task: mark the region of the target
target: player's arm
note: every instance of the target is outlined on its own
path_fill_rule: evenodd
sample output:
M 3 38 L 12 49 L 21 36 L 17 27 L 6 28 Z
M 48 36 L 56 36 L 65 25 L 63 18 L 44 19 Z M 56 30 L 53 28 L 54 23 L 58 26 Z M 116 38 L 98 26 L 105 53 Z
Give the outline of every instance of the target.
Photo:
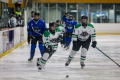
M 43 34 L 47 29 L 47 27 L 45 22 L 43 22 Z
M 59 34 L 58 38 L 57 39 L 58 44 L 62 39 L 63 41 L 63 35 L 62 30 L 59 29 L 61 28 L 56 28 L 56 32 L 60 33 Z
M 61 32 L 64 33 L 65 31 L 65 26 L 64 28 L 63 24 L 59 25 L 61 26 Z
M 94 26 L 92 26 L 91 29 L 91 36 L 92 42 L 95 41 L 96 41 L 96 32 Z
M 78 24 L 74 27 L 76 28 L 74 29 L 72 37 L 73 41 L 77 41 L 78 34 L 79 28 L 81 25 L 82 24 Z
M 49 38 L 50 32 L 48 30 L 44 32 L 43 37 L 43 38 L 44 45 L 47 49 L 49 45 L 51 45 Z
M 92 43 L 92 47 L 95 48 L 97 44 L 96 37 L 96 33 L 95 29 L 93 25 L 91 25 L 91 35 Z
M 28 35 L 32 35 L 32 27 L 30 21 L 27 26 Z
M 77 24 L 76 20 L 74 23 L 75 27 Z
M 68 13 L 65 13 L 65 14 L 62 19 L 66 22 L 64 23 L 68 23 L 69 21 L 69 19 L 65 17 L 69 16 L 68 15 Z

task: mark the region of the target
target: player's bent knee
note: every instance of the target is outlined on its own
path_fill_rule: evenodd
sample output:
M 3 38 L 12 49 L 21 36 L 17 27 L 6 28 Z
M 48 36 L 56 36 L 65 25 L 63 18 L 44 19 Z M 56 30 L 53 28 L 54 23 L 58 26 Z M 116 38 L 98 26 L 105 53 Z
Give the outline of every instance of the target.
M 82 48 L 81 51 L 81 53 L 87 53 L 87 49 L 86 48 Z
M 70 51 L 75 54 L 78 52 L 74 50 Z
M 43 58 L 45 60 L 47 60 L 49 56 L 49 53 L 44 53 Z

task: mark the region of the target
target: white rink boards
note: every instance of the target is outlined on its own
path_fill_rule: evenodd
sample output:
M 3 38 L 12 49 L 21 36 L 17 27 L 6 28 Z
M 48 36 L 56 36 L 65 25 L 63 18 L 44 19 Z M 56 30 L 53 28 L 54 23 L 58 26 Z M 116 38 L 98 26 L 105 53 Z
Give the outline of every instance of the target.
M 40 52 L 37 46 L 36 51 L 36 53 L 33 61 L 31 62 L 29 62 L 27 61 L 29 57 L 30 53 L 30 45 L 29 47 L 27 43 L 13 51 L 12 53 L 5 56 L 0 59 L 0 80 L 120 80 L 120 67 L 119 67 L 106 57 L 100 52 L 96 49 L 93 49 L 91 46 L 89 49 L 85 63 L 85 69 L 81 69 L 80 66 L 80 54 L 81 52 L 79 51 L 69 66 L 66 69 L 64 65 L 68 57 L 72 47 L 72 44 L 71 47 L 68 51 L 63 51 L 63 48 L 59 45 L 57 52 L 52 56 L 50 60 L 48 60 L 45 66 L 45 70 L 44 68 L 43 70 L 38 72 L 38 70 L 36 66 L 36 61 L 39 56 L 40 58 Z M 114 60 L 119 64 L 120 64 L 120 35 L 102 35 L 97 35 L 97 47 L 107 54 L 110 57 Z M 66 75 L 69 75 L 68 79 L 67 77 L 66 79 Z

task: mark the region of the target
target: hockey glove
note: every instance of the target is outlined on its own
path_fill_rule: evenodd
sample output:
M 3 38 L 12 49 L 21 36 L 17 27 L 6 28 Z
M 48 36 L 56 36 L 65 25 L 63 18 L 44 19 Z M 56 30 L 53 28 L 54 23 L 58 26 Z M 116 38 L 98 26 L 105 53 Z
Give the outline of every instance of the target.
M 58 43 L 63 40 L 63 38 L 61 34 L 57 39 L 57 43 Z
M 51 45 L 48 45 L 48 49 L 50 53 L 54 52 L 54 51 Z
M 68 13 L 64 13 L 66 14 L 63 16 L 67 17 L 68 15 Z
M 95 41 L 93 41 L 91 46 L 94 48 L 96 48 L 97 42 Z

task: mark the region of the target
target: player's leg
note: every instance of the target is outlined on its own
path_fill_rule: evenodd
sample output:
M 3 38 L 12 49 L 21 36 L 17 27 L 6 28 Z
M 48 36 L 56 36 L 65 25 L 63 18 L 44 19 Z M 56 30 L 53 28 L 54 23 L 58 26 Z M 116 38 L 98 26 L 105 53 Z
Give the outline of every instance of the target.
M 44 53 L 44 49 L 43 44 L 42 36 L 39 36 L 38 39 L 39 44 L 39 48 L 41 55 L 42 57 Z
M 71 61 L 74 57 L 76 54 L 78 50 L 79 52 L 80 46 L 81 48 L 81 43 L 77 41 L 73 41 L 73 47 L 68 58 L 67 63 L 66 61 L 65 66 L 68 66 L 69 65 Z
M 66 34 L 64 32 L 63 37 L 63 44 L 65 47 L 65 38 Z
M 38 69 L 41 70 L 45 65 L 49 57 L 49 53 L 44 53 L 43 57 L 40 58 L 40 61 L 37 61 L 37 65 L 38 63 L 39 65 Z
M 29 57 L 28 61 L 34 60 L 33 59 L 35 52 L 36 44 L 37 42 L 36 37 L 34 38 L 32 38 L 31 45 L 30 58 Z
M 67 32 L 66 34 L 67 40 L 65 37 L 65 41 L 66 45 L 65 43 L 66 47 L 65 45 L 65 50 L 68 50 L 72 39 L 71 36 L 72 38 L 72 33 L 71 32 Z
M 28 38 L 28 44 L 30 44 L 30 37 L 29 34 L 27 40 Z
M 56 51 L 58 47 L 58 44 L 55 45 L 51 47 L 53 47 L 53 50 L 54 51 L 50 52 L 49 60 L 51 57 Z
M 63 47 L 63 40 L 60 41 L 61 47 Z M 63 38 L 63 37 L 62 36 L 62 38 Z
M 87 39 L 89 40 L 83 42 L 82 45 L 81 53 L 81 57 L 80 62 L 82 70 L 85 66 L 84 62 L 85 62 L 86 57 L 89 47 L 91 40 L 91 38 Z
M 39 58 L 38 57 L 37 66 L 39 66 L 38 69 L 41 70 L 45 65 L 47 61 L 50 57 L 50 53 L 51 54 L 49 50 L 45 47 L 44 48 L 45 54 L 44 52 L 43 57 Z

